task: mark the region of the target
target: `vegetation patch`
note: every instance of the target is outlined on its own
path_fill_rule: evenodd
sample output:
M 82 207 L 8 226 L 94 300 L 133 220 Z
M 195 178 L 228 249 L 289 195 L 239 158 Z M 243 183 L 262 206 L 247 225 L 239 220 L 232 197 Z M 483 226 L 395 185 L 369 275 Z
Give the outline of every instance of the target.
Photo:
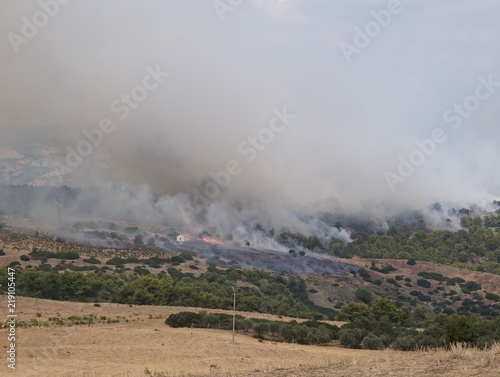
M 431 272 L 419 272 L 418 275 L 426 279 L 440 281 L 440 282 L 443 281 L 448 280 L 442 274 Z
M 75 260 L 80 258 L 79 252 L 73 251 L 62 251 L 58 252 L 44 251 L 33 248 L 32 252 L 28 254 L 32 259 L 37 260 L 59 259 L 66 260 Z
M 392 272 L 397 271 L 397 268 L 393 267 L 394 266 L 388 265 L 384 266 L 381 268 L 376 267 L 375 263 L 372 263 L 372 267 L 371 265 L 370 269 L 371 270 L 385 274 L 388 274 Z
M 255 319 L 247 320 L 238 314 L 236 317 L 235 328 L 239 332 L 251 334 L 258 339 L 301 344 L 306 345 L 312 344 L 316 345 L 328 343 L 335 339 L 338 339 L 339 329 L 337 326 L 315 321 L 308 321 L 301 323 L 294 321 L 289 322 L 279 321 L 271 321 L 263 319 Z M 232 323 L 233 319 L 232 315 L 217 313 L 207 313 L 202 311 L 198 313 L 190 312 L 183 312 L 171 315 L 166 319 L 165 323 L 172 327 L 181 327 L 212 328 L 226 330 L 232 329 Z
M 417 281 L 417 285 L 424 288 L 429 288 L 431 287 L 431 283 L 428 280 L 424 279 L 418 279 Z

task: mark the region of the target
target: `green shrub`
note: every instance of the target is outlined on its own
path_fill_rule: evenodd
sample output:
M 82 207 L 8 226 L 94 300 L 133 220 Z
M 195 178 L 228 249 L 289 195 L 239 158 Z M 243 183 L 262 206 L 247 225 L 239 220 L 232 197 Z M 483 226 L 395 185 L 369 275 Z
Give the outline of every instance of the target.
M 42 271 L 50 271 L 52 268 L 50 264 L 43 263 L 38 266 L 37 270 Z
M 363 348 L 371 350 L 380 350 L 385 348 L 383 341 L 380 337 L 375 336 L 374 334 L 370 333 L 365 337 L 362 341 Z
M 200 315 L 202 318 L 202 323 L 203 327 L 207 328 L 226 329 L 232 329 L 232 315 L 221 313 L 210 313 L 204 315 L 200 313 Z M 242 319 L 242 316 L 237 316 L 237 319 Z
M 171 327 L 175 328 L 188 327 L 202 327 L 202 316 L 199 314 L 191 312 L 181 312 L 179 313 L 170 315 L 166 320 L 165 323 Z
M 194 259 L 194 253 L 187 251 L 183 251 L 178 255 L 181 257 L 185 260 L 188 261 L 193 261 Z
M 146 275 L 150 274 L 150 271 L 146 269 L 141 267 L 142 266 L 137 266 L 132 270 L 139 275 Z
M 180 255 L 178 255 L 170 258 L 171 263 L 174 265 L 178 265 L 183 263 L 187 260 Z
M 496 301 L 500 300 L 500 296 L 496 294 L 492 293 L 486 293 L 485 297 L 486 299 Z
M 35 248 L 34 248 L 32 252 L 28 254 L 32 259 L 37 260 L 44 260 L 54 258 L 52 259 L 74 260 L 79 259 L 80 257 L 79 253 L 75 251 L 66 251 L 56 252 L 44 251 L 40 251 Z
M 339 333 L 339 340 L 341 345 L 346 348 L 357 349 L 361 348 L 361 342 L 363 338 L 363 331 L 359 329 L 341 329 Z
M 54 266 L 53 270 L 56 271 L 62 271 L 68 269 L 69 266 L 65 264 L 60 263 L 55 266 Z M 76 268 L 75 266 L 71 266 L 72 268 Z
M 369 290 L 365 288 L 358 288 L 355 294 L 358 299 L 366 304 L 370 303 L 372 295 L 372 292 Z
M 442 274 L 430 272 L 419 272 L 418 275 L 426 279 L 434 280 L 439 281 L 444 281 L 448 278 L 445 278 Z
M 465 289 L 472 292 L 473 291 L 481 290 L 482 288 L 481 284 L 473 281 L 467 281 L 461 285 L 462 291 Z
M 425 302 L 429 302 L 432 301 L 432 298 L 429 296 L 421 294 L 417 297 L 419 301 Z
M 397 271 L 397 269 L 390 265 L 384 266 L 381 268 L 376 267 L 373 261 L 371 266 L 370 269 L 371 270 L 385 274 L 387 274 L 394 271 Z
M 415 259 L 409 259 L 407 262 L 407 264 L 412 266 L 415 265 L 416 265 L 416 263 Z
M 123 267 L 124 264 L 135 263 L 145 262 L 146 261 L 135 257 L 131 257 L 123 258 L 116 257 L 109 259 L 106 263 L 106 265 L 111 265 Z
M 88 266 L 84 266 L 78 267 L 80 266 L 76 266 L 70 265 L 72 266 L 62 265 L 60 264 L 55 267 L 58 269 L 63 270 L 68 268 L 73 271 L 94 271 L 98 270 L 98 267 L 94 265 Z
M 431 283 L 427 280 L 423 279 L 418 279 L 417 281 L 417 285 L 418 285 L 424 288 L 429 288 L 431 287 Z
M 402 336 L 397 338 L 393 344 L 393 346 L 395 350 L 406 351 L 413 351 L 417 349 L 418 347 L 418 340 L 417 336 L 413 335 L 405 335 L 407 336 Z
M 447 322 L 445 327 L 446 331 L 446 341 L 449 343 L 453 343 L 462 342 L 471 343 L 478 339 L 477 327 L 477 323 L 475 318 L 461 315 L 453 315 L 447 319 Z
M 167 263 L 171 262 L 171 259 L 169 258 L 151 257 L 151 258 L 140 260 L 142 262 L 150 267 L 155 268 L 161 268 L 162 265 Z
M 270 331 L 270 327 L 269 323 L 261 322 L 257 323 L 255 323 L 253 327 L 253 330 L 256 336 L 256 337 L 261 338 Z
M 395 279 L 391 278 L 387 278 L 386 281 L 391 284 L 396 286 L 397 287 L 401 287 L 401 286 Z
M 362 278 L 369 279 L 371 278 L 371 275 L 363 268 L 362 268 L 358 270 L 358 273 Z

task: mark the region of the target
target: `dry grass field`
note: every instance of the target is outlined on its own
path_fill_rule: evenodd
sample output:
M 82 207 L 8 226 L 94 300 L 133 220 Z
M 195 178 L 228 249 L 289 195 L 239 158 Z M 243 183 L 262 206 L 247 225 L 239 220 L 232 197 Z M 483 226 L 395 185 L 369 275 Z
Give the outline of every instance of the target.
M 148 376 L 232 376 L 250 377 L 265 376 L 406 376 L 480 376 L 491 377 L 500 375 L 500 346 L 488 351 L 467 350 L 458 348 L 448 352 L 440 351 L 411 352 L 351 350 L 331 346 L 323 347 L 259 341 L 249 336 L 238 334 L 233 345 L 231 333 L 227 331 L 202 329 L 171 329 L 163 323 L 167 315 L 184 310 L 200 311 L 195 308 L 179 308 L 102 304 L 101 308 L 85 303 L 73 303 L 18 297 L 18 320 L 29 322 L 32 318 L 45 323 L 50 316 L 66 319 L 70 316 L 80 316 L 94 314 L 98 319 L 102 317 L 118 319 L 119 323 L 108 323 L 101 321 L 90 326 L 84 325 L 17 328 L 18 365 L 16 370 L 0 375 L 37 376 Z M 278 319 L 272 315 L 240 313 L 248 317 Z M 4 350 L 6 346 L 6 330 L 2 328 L 0 345 Z

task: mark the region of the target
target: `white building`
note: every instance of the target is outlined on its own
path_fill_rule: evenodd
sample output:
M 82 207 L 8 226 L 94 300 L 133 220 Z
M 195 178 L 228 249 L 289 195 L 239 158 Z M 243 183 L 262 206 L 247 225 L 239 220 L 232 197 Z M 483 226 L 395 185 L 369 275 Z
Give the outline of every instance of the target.
M 193 240 L 191 234 L 182 234 L 177 236 L 177 241 L 180 242 L 185 242 Z

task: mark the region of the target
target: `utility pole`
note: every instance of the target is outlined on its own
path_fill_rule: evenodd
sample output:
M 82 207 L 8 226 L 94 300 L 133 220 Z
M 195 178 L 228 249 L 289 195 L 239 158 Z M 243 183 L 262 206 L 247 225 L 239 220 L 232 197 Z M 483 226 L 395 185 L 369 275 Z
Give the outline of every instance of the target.
M 232 341 L 233 345 L 235 342 L 235 326 L 236 308 L 236 291 L 238 287 L 235 285 L 232 286 L 233 292 L 233 326 Z

